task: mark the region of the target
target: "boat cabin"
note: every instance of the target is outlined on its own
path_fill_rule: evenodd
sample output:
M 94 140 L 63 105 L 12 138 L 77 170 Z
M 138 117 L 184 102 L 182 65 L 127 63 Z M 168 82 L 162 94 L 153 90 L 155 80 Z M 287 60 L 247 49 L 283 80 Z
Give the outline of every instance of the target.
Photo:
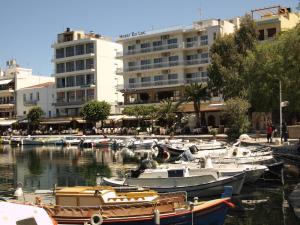
M 153 202 L 157 200 L 158 196 L 157 192 L 148 190 L 146 191 L 121 192 L 116 192 L 116 190 L 111 187 L 102 186 L 92 187 L 78 186 L 80 187 L 67 187 L 56 191 L 55 194 L 56 205 L 65 206 L 97 206 L 127 203 L 134 203 Z

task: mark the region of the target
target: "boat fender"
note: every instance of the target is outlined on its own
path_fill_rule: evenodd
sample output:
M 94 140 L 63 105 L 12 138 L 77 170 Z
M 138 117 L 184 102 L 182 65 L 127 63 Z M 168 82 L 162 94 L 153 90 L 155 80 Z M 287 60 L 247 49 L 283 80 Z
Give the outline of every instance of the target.
M 155 222 L 154 220 L 155 224 L 156 225 L 160 225 L 160 211 L 157 209 L 155 209 L 154 212 L 154 218 Z
M 102 214 L 93 214 L 90 219 L 90 221 L 91 225 L 101 225 L 103 223 L 103 219 L 101 215 Z

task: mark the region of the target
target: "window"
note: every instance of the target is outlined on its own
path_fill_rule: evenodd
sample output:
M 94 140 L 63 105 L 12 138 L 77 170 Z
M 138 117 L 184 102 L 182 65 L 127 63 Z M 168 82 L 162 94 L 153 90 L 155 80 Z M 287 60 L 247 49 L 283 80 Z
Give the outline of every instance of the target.
M 259 33 L 258 40 L 264 40 L 264 30 L 262 29 L 263 30 L 259 30 Z
M 171 80 L 178 79 L 178 74 L 168 74 L 168 79 Z
M 149 69 L 151 66 L 150 67 L 151 61 L 150 59 L 145 59 L 147 60 L 141 60 L 141 69 Z
M 40 96 L 38 91 L 36 94 L 36 98 L 38 102 L 40 100 Z
M 135 70 L 136 68 L 135 69 L 136 65 L 136 62 L 135 62 L 131 61 L 133 62 L 128 62 L 128 70 L 131 71 Z
M 76 55 L 83 55 L 84 53 L 84 45 L 76 45 Z
M 65 98 L 65 92 L 57 92 L 57 102 L 64 102 Z
M 66 72 L 71 72 L 75 70 L 74 61 L 69 61 L 71 62 L 66 62 Z
M 128 54 L 133 54 L 135 51 L 135 45 L 128 45 L 127 50 L 128 48 Z
M 201 45 L 208 45 L 208 36 L 206 35 L 202 35 L 204 36 L 201 36 L 200 41 L 201 39 Z
M 84 70 L 84 60 L 77 60 L 76 63 L 76 69 L 77 71 L 82 70 Z
M 26 115 L 27 112 L 25 111 L 23 111 L 23 115 Z
M 86 69 L 94 69 L 94 59 L 90 58 L 92 59 L 86 59 Z
M 56 81 L 56 87 L 59 88 L 64 88 L 65 86 L 65 78 L 57 78 Z
M 147 43 L 142 43 L 141 46 L 141 52 L 147 52 L 151 50 L 150 47 L 150 43 L 149 42 Z
M 165 80 L 165 76 L 163 75 L 156 75 L 158 76 L 154 76 L 154 84 L 157 85 L 163 85 L 164 84 L 163 80 Z
M 217 37 L 217 33 L 215 31 L 213 34 L 213 40 L 216 40 Z
M 177 38 L 172 38 L 174 39 L 170 39 L 167 41 L 168 45 L 173 44 L 177 44 Z
M 163 60 L 162 58 L 161 58 L 155 58 L 154 61 L 154 67 L 157 67 L 155 68 L 160 67 L 163 65 L 161 65 Z
M 23 100 L 25 103 L 26 99 L 26 94 L 23 94 Z M 1 100 L 2 100 L 2 99 L 1 98 Z
M 76 78 L 76 86 L 86 85 L 85 84 L 85 76 L 83 75 L 77 75 Z
M 59 48 L 61 49 L 56 49 L 56 59 L 63 58 L 64 58 L 64 48 Z
M 129 83 L 136 83 L 136 78 L 129 78 Z
M 155 41 L 151 44 L 153 44 L 153 50 L 162 50 L 162 41 Z
M 87 44 L 86 45 L 86 54 L 94 53 L 94 43 L 89 43 Z
M 94 98 L 94 89 L 88 89 L 86 93 L 87 97 L 87 101 L 95 99 Z
M 269 28 L 271 29 L 267 29 L 267 34 L 269 38 L 274 37 L 276 34 L 276 28 Z
M 69 57 L 74 56 L 74 46 L 68 46 L 70 47 L 66 47 L 66 57 Z
M 151 82 L 151 77 L 142 77 L 141 80 L 142 83 L 149 82 Z
M 71 87 L 75 86 L 75 77 L 73 76 L 69 76 L 71 77 L 67 77 L 66 80 L 66 87 Z
M 195 37 L 190 37 L 186 38 L 186 43 L 187 41 L 186 46 L 189 47 L 194 47 L 196 44 L 197 40 L 197 36 L 193 36 Z
M 174 39 L 170 39 L 167 41 L 168 45 L 168 49 L 177 48 L 178 47 L 177 42 L 177 38 L 172 38 Z
M 33 95 L 34 94 L 30 93 L 30 98 L 31 102 L 33 99 Z
M 169 59 L 169 64 L 170 66 L 174 66 L 178 65 L 178 61 L 179 57 L 177 56 L 170 56 Z
M 53 116 L 51 115 L 51 111 L 48 112 L 49 117 Z
M 64 63 L 59 63 L 57 64 L 56 65 L 56 73 L 64 73 L 65 71 L 65 67 Z
M 192 42 L 198 41 L 197 40 L 197 36 L 193 36 L 195 37 L 190 37 L 186 38 L 186 42 L 189 42 L 187 43 Z
M 79 101 L 85 101 L 85 90 L 77 90 L 76 93 L 76 100 Z
M 67 92 L 67 102 L 74 102 L 75 100 L 75 91 L 71 91 Z
M 202 53 L 201 56 L 201 63 L 208 63 L 209 61 L 209 54 L 207 53 Z
M 94 84 L 94 74 L 87 74 L 86 77 L 86 85 L 89 85 Z

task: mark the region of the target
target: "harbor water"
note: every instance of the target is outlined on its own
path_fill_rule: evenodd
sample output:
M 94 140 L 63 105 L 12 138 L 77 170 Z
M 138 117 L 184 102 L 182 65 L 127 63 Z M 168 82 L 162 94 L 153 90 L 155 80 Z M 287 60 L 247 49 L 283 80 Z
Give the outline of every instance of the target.
M 28 192 L 40 189 L 51 189 L 55 186 L 96 185 L 96 179 L 102 176 L 108 177 L 124 175 L 127 170 L 136 166 L 137 160 L 125 158 L 109 148 L 87 149 L 56 147 L 41 146 L 37 147 L 27 146 L 12 147 L 7 145 L 0 146 L 0 190 L 7 190 L 15 188 L 19 182 L 23 184 L 23 189 Z M 226 219 L 225 224 L 229 225 L 293 225 L 300 224 L 300 220 L 294 215 L 293 210 L 288 202 L 288 196 L 296 184 L 300 182 L 299 168 L 297 165 L 285 164 L 284 171 L 284 179 L 271 181 L 260 181 L 254 184 L 244 186 L 241 195 L 232 197 L 236 207 L 229 212 Z

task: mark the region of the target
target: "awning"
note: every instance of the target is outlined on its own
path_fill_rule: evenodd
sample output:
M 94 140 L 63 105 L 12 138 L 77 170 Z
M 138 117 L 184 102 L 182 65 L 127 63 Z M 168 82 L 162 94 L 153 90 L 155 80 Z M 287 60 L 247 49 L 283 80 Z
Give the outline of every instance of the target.
M 72 121 L 68 120 L 49 120 L 45 121 L 41 121 L 40 124 L 68 124 Z
M 10 126 L 14 123 L 18 121 L 16 120 L 0 120 L 0 126 Z
M 121 120 L 126 116 L 124 115 L 112 115 L 108 116 L 108 119 L 107 120 L 117 121 Z
M 11 79 L 7 79 L 9 80 L 0 80 L 0 85 L 4 85 L 9 83 L 13 80 Z

